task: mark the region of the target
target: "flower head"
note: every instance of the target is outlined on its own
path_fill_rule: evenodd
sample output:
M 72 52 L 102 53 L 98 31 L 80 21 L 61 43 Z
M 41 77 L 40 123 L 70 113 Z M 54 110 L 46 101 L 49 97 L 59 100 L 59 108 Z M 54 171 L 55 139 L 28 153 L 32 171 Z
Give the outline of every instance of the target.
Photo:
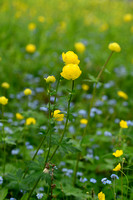
M 44 16 L 39 16 L 38 19 L 39 22 L 43 23 L 45 20 Z
M 28 44 L 25 49 L 27 49 L 25 50 L 29 53 L 34 53 L 36 50 L 36 46 L 32 44 Z
M 120 171 L 121 167 L 121 166 L 120 162 L 113 170 L 114 171 Z
M 31 95 L 32 94 L 32 90 L 28 88 L 27 87 L 24 91 L 24 93 L 27 97 L 27 95 Z
M 29 125 L 34 124 L 32 125 L 36 124 L 36 122 L 35 118 L 29 117 L 31 118 L 27 118 L 25 124 L 27 125 Z
M 29 24 L 28 25 L 28 29 L 32 31 L 36 29 L 36 24 L 35 23 L 31 23 Z
M 123 150 L 115 150 L 117 151 L 112 154 L 113 155 L 116 157 L 121 157 L 119 156 L 123 155 Z
M 46 78 L 43 79 L 46 80 L 46 83 L 54 83 L 56 80 L 54 76 L 49 76 Z
M 1 96 L 0 99 L 0 104 L 5 105 L 8 103 L 8 99 L 4 96 Z
M 6 89 L 8 89 L 10 87 L 9 83 L 5 82 L 4 81 L 1 85 L 1 87 L 2 87 Z
M 69 51 L 65 53 L 63 51 L 62 55 L 62 58 L 66 65 L 69 64 L 77 64 L 77 66 L 80 62 L 80 60 L 79 60 L 77 55 L 72 51 Z
M 42 199 L 43 195 L 43 193 L 39 193 L 35 196 L 37 196 L 37 199 Z
M 85 45 L 81 42 L 76 42 L 78 43 L 74 43 L 76 44 L 74 45 L 77 52 L 82 53 L 85 51 Z
M 64 66 L 61 73 L 60 73 L 62 77 L 63 77 L 68 80 L 74 80 L 78 78 L 81 74 L 82 72 L 77 64 L 69 64 L 65 66 Z
M 85 126 L 88 122 L 88 120 L 86 119 L 81 119 L 80 122 L 81 124 L 85 124 Z
M 25 119 L 24 118 L 20 113 L 16 113 L 16 118 L 19 120 Z
M 108 46 L 109 50 L 116 52 L 120 52 L 121 50 L 121 48 L 119 44 L 114 42 L 115 43 L 110 43 Z
M 119 97 L 120 97 L 126 100 L 128 99 L 128 95 L 122 91 L 118 91 L 117 93 Z
M 86 84 L 82 84 L 82 89 L 85 91 L 89 90 L 89 86 Z
M 64 119 L 64 114 L 60 114 L 61 111 L 59 110 L 55 110 L 53 114 L 54 119 L 57 121 L 63 121 Z
M 128 128 L 127 122 L 123 120 L 121 120 L 120 123 L 120 127 L 123 128 Z
M 124 15 L 123 19 L 125 22 L 129 22 L 132 21 L 132 14 L 128 13 Z
M 113 179 L 119 179 L 119 178 L 116 174 L 112 174 L 111 177 Z
M 101 191 L 102 192 L 98 193 L 98 199 L 101 200 L 105 200 L 105 194 Z

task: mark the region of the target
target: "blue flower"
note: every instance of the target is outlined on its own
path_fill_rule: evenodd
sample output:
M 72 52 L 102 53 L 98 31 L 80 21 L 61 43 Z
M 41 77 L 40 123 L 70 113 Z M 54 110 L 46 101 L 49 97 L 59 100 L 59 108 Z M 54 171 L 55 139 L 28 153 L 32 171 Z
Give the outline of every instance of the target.
M 10 200 L 17 200 L 14 198 L 10 198 Z
M 41 193 L 39 193 L 35 196 L 37 196 L 37 199 L 41 199 L 43 196 L 43 194 Z
M 111 184 L 112 183 L 109 179 L 108 181 L 107 179 L 106 184 Z
M 0 175 L 0 186 L 3 182 L 3 179 Z
M 119 178 L 116 174 L 112 174 L 111 177 L 113 179 L 119 179 Z
M 96 183 L 97 182 L 96 179 L 92 178 L 90 178 L 90 182 L 92 183 Z
M 106 184 L 107 178 L 104 178 L 100 181 L 105 185 Z
M 89 180 L 86 178 L 80 178 L 80 182 L 84 183 L 85 182 Z

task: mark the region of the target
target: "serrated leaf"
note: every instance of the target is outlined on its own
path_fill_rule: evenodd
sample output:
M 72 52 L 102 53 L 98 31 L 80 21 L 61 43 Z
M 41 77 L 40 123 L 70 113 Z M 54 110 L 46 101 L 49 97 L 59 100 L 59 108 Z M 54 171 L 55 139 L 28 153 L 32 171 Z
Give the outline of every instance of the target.
M 0 200 L 4 200 L 7 195 L 8 191 L 8 189 L 6 188 L 2 188 L 4 189 L 0 190 Z

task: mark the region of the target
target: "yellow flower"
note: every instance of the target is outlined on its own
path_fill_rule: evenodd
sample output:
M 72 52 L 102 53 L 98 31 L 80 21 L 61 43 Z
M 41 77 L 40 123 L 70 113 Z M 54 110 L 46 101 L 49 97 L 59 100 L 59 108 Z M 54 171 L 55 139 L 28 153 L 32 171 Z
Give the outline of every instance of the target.
M 123 120 L 121 120 L 120 123 L 120 127 L 123 128 L 128 128 L 127 122 Z
M 24 93 L 27 97 L 27 95 L 31 95 L 32 94 L 32 90 L 28 88 L 27 87 L 24 91 Z
M 106 31 L 109 27 L 107 23 L 103 24 L 100 26 L 100 27 L 99 31 L 102 32 Z
M 101 200 L 105 200 L 105 194 L 101 191 L 102 192 L 98 193 L 98 199 Z
M 112 51 L 116 52 L 120 52 L 121 50 L 121 48 L 119 44 L 114 42 L 115 43 L 110 43 L 108 46 L 108 48 Z
M 77 66 L 80 62 L 80 60 L 78 60 L 78 56 L 72 51 L 69 51 L 65 53 L 63 52 L 62 54 L 62 58 L 66 65 L 69 64 L 77 64 Z
M 0 104 L 5 105 L 8 103 L 8 99 L 6 97 L 2 96 L 0 98 Z
M 39 16 L 38 19 L 39 22 L 43 23 L 45 20 L 46 19 L 42 16 Z
M 43 79 L 46 80 L 46 83 L 54 83 L 56 80 L 54 76 L 49 76 L 46 78 Z
M 120 163 L 112 170 L 115 171 L 120 171 L 121 169 L 121 164 Z
M 35 23 L 31 23 L 29 24 L 28 25 L 28 29 L 32 31 L 36 29 L 36 24 Z
M 125 14 L 123 18 L 124 21 L 126 22 L 130 22 L 132 20 L 132 16 L 129 12 L 128 14 Z
M 5 82 L 4 81 L 1 85 L 1 87 L 2 87 L 6 89 L 8 89 L 10 87 L 9 83 Z
M 123 155 L 123 150 L 115 150 L 117 151 L 112 154 L 113 155 L 116 157 L 121 157 L 119 156 Z
M 56 121 L 63 121 L 64 119 L 64 114 L 60 114 L 61 111 L 59 110 L 55 110 L 53 116 L 54 117 Z
M 68 80 L 74 80 L 78 78 L 81 74 L 82 72 L 77 64 L 69 64 L 65 66 L 64 66 L 61 73 L 60 73 L 62 77 L 63 77 Z
M 85 51 L 85 45 L 81 42 L 76 42 L 78 43 L 74 43 L 76 44 L 74 45 L 77 52 L 82 53 Z
M 25 124 L 27 125 L 29 125 L 34 124 L 32 125 L 36 124 L 36 122 L 35 118 L 29 117 L 31 118 L 27 118 Z
M 20 113 L 16 113 L 16 118 L 19 120 L 25 119 L 24 118 Z
M 117 93 L 119 97 L 120 97 L 126 100 L 128 99 L 128 95 L 122 91 L 118 91 Z
M 34 53 L 36 50 L 36 46 L 32 44 L 28 44 L 26 47 L 26 51 L 29 53 Z
M 86 84 L 82 84 L 82 89 L 86 91 L 89 90 L 89 86 Z
M 86 119 L 81 119 L 80 122 L 81 124 L 85 124 L 85 126 L 88 122 L 88 120 Z

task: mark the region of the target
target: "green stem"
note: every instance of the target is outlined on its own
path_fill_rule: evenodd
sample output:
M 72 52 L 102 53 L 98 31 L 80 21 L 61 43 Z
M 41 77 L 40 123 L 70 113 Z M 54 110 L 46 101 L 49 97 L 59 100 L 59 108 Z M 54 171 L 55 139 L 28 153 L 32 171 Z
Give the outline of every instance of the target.
M 41 178 L 40 176 L 37 181 L 34 185 L 28 196 L 27 200 L 29 200 L 32 194 L 35 189 Z
M 4 107 L 2 104 L 2 118 L 3 124 L 2 129 L 2 133 L 4 145 L 3 151 L 4 149 L 3 156 L 4 154 L 3 163 L 3 177 L 5 174 L 5 170 L 6 156 L 6 148 L 5 137 L 4 124 Z
M 53 111 L 55 108 L 57 96 L 57 93 L 60 81 L 61 76 L 59 74 L 59 76 L 56 87 L 56 92 L 54 102 L 54 108 Z
M 72 88 L 69 99 L 68 104 L 67 112 L 67 116 L 64 129 L 61 137 L 59 141 L 59 143 L 55 149 L 49 160 L 50 161 L 51 161 L 59 147 L 63 139 L 66 129 L 69 118 L 70 106 L 71 101 L 74 87 L 74 79 L 72 82 Z
M 82 154 L 78 153 L 77 160 L 76 159 L 76 164 L 75 168 L 74 173 L 73 186 L 75 186 L 76 180 L 76 176 L 78 168 L 78 167 L 80 156 Z
M 115 185 L 115 178 L 114 181 L 114 185 L 113 183 L 114 191 L 114 200 L 116 200 L 116 196 Z
M 124 172 L 120 170 L 120 171 L 125 177 L 127 181 L 127 193 L 126 198 L 127 200 L 128 192 L 128 188 L 129 182 L 127 177 Z

